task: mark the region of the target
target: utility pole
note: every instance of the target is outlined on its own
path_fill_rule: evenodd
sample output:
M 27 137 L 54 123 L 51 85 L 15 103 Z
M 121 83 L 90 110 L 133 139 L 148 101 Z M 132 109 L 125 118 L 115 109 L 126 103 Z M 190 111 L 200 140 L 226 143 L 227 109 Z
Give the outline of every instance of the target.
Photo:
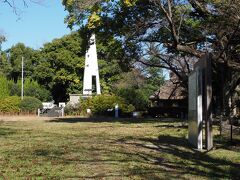
M 22 57 L 22 81 L 21 94 L 21 99 L 23 99 L 24 91 L 24 57 Z

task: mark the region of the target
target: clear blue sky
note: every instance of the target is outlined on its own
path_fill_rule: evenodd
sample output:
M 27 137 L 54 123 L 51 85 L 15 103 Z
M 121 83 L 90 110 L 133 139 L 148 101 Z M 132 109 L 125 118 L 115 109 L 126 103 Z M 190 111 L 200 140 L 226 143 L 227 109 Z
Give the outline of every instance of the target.
M 67 14 L 67 13 L 61 3 L 61 0 L 45 0 L 42 5 L 30 4 L 27 8 L 22 5 L 21 0 L 16 0 L 18 6 L 22 12 L 19 18 L 7 4 L 1 3 L 0 6 L 0 32 L 4 34 L 8 41 L 2 44 L 2 49 L 4 50 L 10 47 L 19 42 L 21 42 L 30 47 L 37 49 L 41 47 L 45 43 L 50 41 L 54 39 L 70 33 L 70 31 L 64 23 L 64 18 Z

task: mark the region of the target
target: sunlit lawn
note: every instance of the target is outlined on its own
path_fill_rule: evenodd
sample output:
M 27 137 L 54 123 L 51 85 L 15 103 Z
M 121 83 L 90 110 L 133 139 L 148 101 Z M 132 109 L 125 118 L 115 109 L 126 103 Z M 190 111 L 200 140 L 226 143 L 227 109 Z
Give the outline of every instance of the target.
M 210 179 L 215 178 L 232 179 L 236 179 L 240 177 L 240 156 L 239 147 L 229 147 L 224 144 L 217 144 L 216 149 L 209 152 L 197 152 L 189 147 L 186 139 L 187 131 L 187 127 L 176 121 L 145 120 L 138 120 L 138 122 L 134 122 L 130 120 L 111 122 L 111 120 L 70 119 L 54 120 L 46 121 L 33 119 L 32 121 L 0 121 L 0 178 L 11 179 L 27 178 L 54 179 L 65 179 L 69 178 L 84 179 L 167 179 Z

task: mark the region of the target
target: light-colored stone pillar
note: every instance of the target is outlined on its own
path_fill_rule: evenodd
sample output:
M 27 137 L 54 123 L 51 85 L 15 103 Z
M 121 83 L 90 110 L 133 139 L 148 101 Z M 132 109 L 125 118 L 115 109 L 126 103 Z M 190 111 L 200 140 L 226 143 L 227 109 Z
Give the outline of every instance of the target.
M 189 99 L 188 124 L 188 139 L 191 145 L 199 150 L 202 150 L 202 123 L 203 117 L 202 110 L 203 112 L 202 106 L 203 108 L 202 99 L 203 101 L 202 90 L 202 74 L 201 70 L 198 69 L 194 71 L 189 75 Z

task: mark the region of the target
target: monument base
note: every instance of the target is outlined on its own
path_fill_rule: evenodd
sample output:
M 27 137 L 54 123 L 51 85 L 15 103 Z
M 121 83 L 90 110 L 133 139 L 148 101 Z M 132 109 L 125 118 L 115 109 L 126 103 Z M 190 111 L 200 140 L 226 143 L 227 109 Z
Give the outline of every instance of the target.
M 80 101 L 82 100 L 86 100 L 84 99 L 90 98 L 93 96 L 91 95 L 77 94 L 69 94 L 69 98 L 70 98 L 68 103 L 67 104 L 75 105 L 82 102 Z

